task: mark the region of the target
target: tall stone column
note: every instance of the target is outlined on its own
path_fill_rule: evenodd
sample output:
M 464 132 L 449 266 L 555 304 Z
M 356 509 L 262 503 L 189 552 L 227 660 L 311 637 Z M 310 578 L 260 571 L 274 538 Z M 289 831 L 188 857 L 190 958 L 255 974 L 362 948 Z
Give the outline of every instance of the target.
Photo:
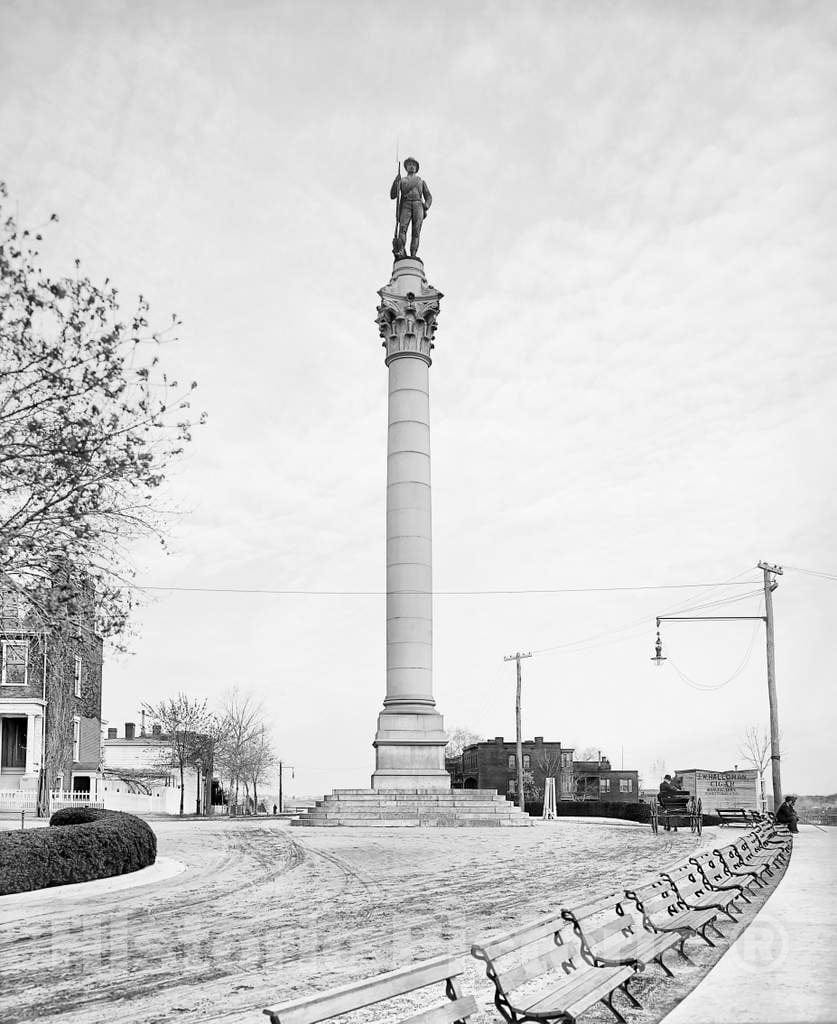
M 373 788 L 391 790 L 427 789 L 448 790 L 451 782 L 444 768 L 444 751 L 447 740 L 442 717 L 436 710 L 432 684 L 432 570 L 429 388 L 429 370 L 441 294 L 426 281 L 422 260 L 415 258 L 396 258 L 390 282 L 378 292 L 381 300 L 376 321 L 380 329 L 389 376 L 386 549 L 387 559 L 386 639 L 387 643 L 386 692 L 375 739 L 376 769 L 372 777 Z

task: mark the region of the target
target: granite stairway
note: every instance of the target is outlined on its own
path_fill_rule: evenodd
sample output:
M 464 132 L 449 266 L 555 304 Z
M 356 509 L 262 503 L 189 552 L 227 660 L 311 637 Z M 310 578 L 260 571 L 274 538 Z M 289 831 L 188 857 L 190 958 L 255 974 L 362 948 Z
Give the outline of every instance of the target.
M 491 790 L 389 790 L 354 789 L 335 791 L 317 802 L 315 807 L 302 812 L 291 825 L 301 827 L 524 827 L 534 825 L 532 819 L 504 797 Z

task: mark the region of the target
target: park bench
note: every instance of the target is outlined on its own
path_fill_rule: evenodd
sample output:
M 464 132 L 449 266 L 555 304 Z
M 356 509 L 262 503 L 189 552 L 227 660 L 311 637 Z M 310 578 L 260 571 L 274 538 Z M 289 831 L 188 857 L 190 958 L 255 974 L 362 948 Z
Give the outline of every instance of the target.
M 792 848 L 792 842 L 789 833 L 782 835 L 774 825 L 764 827 L 760 826 L 743 836 L 736 845 L 748 848 L 756 858 L 768 860 L 775 864 L 784 862 L 789 855 Z
M 792 834 L 788 828 L 769 819 L 765 819 L 758 822 L 753 830 L 757 839 L 765 848 L 781 848 L 783 855 L 787 855 L 792 848 Z
M 471 955 L 486 965 L 486 974 L 495 986 L 494 1003 L 501 1016 L 510 1024 L 523 1024 L 527 1021 L 572 1023 L 585 1011 L 600 1002 L 606 1005 L 620 1023 L 624 1024 L 624 1018 L 613 1004 L 613 997 L 620 988 L 634 1007 L 641 1006 L 627 987 L 635 972 L 634 966 L 595 967 L 584 955 L 580 941 L 569 924 L 556 912 L 483 943 L 471 945 Z
M 733 876 L 742 877 L 749 876 L 755 879 L 762 888 L 766 883 L 765 876 L 772 876 L 774 863 L 781 855 L 781 851 L 767 851 L 759 852 L 753 849 L 747 841 L 745 836 L 733 843 L 721 849 L 716 849 L 712 852 L 719 857 Z
M 689 862 L 699 871 L 708 890 L 714 892 L 730 892 L 734 891 L 747 903 L 751 902 L 749 896 L 752 892 L 753 879 L 748 880 L 742 877 L 732 876 L 719 856 L 707 851 L 695 856 L 690 858 Z
M 715 808 L 715 814 L 719 819 L 719 826 L 724 827 L 735 826 L 751 828 L 754 822 L 754 812 L 748 810 L 743 808 L 729 809 Z
M 460 984 L 462 965 L 458 958 L 442 956 L 420 963 L 302 999 L 266 1008 L 262 1011 L 270 1017 L 271 1024 L 315 1024 L 409 994 L 432 985 L 444 983 L 447 1000 L 441 1004 L 416 1013 L 408 1009 L 394 1019 L 406 1024 L 462 1024 L 478 1009 L 473 995 L 463 995 Z M 393 1021 L 392 1013 L 386 1013 L 387 1021 Z
M 718 936 L 724 937 L 716 923 L 719 911 L 713 908 L 697 910 L 688 907 L 678 895 L 673 885 L 667 879 L 659 878 L 624 891 L 626 898 L 634 903 L 642 915 L 644 925 L 656 931 L 666 933 L 676 933 L 680 936 L 679 953 L 690 963 L 684 948 L 686 939 L 692 935 L 702 938 L 713 949 L 716 945 L 705 932 L 711 926 Z
M 738 920 L 733 911 L 741 912 L 736 902 L 740 895 L 740 891 L 713 891 L 708 888 L 701 873 L 693 864 L 689 863 L 662 873 L 662 877 L 671 883 L 680 899 L 690 910 L 715 909 L 725 914 L 734 922 Z
M 645 926 L 640 916 L 633 913 L 635 907 L 626 908 L 623 894 L 614 892 L 582 906 L 562 909 L 562 918 L 571 924 L 581 944 L 582 953 L 597 967 L 630 966 L 642 971 L 647 963 L 656 962 L 669 977 L 674 976 L 662 959 L 665 952 L 678 944 L 679 935 L 654 931 Z

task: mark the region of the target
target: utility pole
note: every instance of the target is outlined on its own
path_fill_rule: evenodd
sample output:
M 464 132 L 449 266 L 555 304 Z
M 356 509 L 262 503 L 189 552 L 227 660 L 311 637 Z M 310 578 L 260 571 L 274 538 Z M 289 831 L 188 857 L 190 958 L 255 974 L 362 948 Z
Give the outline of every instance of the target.
M 774 628 L 772 593 L 778 586 L 775 576 L 784 574 L 782 567 L 761 561 L 757 565 L 764 573 L 765 616 L 657 616 L 657 641 L 655 645 L 655 656 L 650 660 L 659 667 L 667 660 L 662 654 L 662 645 L 659 633 L 659 629 L 661 621 L 737 621 L 754 620 L 763 621 L 766 626 L 766 643 L 771 753 L 772 781 L 775 812 L 783 800 L 781 782 L 779 733 L 775 673 Z
M 783 800 L 781 781 L 779 729 L 775 674 L 774 625 L 773 615 L 772 592 L 779 586 L 774 576 L 784 574 L 781 567 L 761 561 L 757 565 L 763 571 L 764 577 L 765 608 L 766 616 L 766 645 L 770 726 L 772 781 L 775 814 Z
M 524 658 L 532 658 L 531 652 L 526 653 L 516 652 L 515 654 L 504 657 L 504 661 L 516 661 L 516 675 L 517 679 L 516 690 L 516 757 L 517 779 L 517 802 L 520 809 L 525 811 L 525 800 L 523 784 L 522 738 L 521 727 L 521 699 L 522 681 L 520 661 Z
M 283 794 L 283 770 L 285 766 L 292 770 L 292 779 L 294 776 L 293 774 L 295 766 L 291 765 L 286 765 L 283 760 L 279 760 L 279 812 L 281 815 L 284 811 Z

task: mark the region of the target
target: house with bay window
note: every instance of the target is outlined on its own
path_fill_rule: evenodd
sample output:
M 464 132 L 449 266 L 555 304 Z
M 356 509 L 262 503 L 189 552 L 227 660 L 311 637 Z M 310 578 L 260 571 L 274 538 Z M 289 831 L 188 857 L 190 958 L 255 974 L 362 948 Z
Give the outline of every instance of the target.
M 48 618 L 14 589 L 0 588 L 0 809 L 45 807 L 48 790 L 63 789 L 92 792 L 101 773 L 101 712 L 102 642 L 95 632 L 93 597 L 90 588 L 77 588 L 70 600 L 53 603 L 58 610 Z

